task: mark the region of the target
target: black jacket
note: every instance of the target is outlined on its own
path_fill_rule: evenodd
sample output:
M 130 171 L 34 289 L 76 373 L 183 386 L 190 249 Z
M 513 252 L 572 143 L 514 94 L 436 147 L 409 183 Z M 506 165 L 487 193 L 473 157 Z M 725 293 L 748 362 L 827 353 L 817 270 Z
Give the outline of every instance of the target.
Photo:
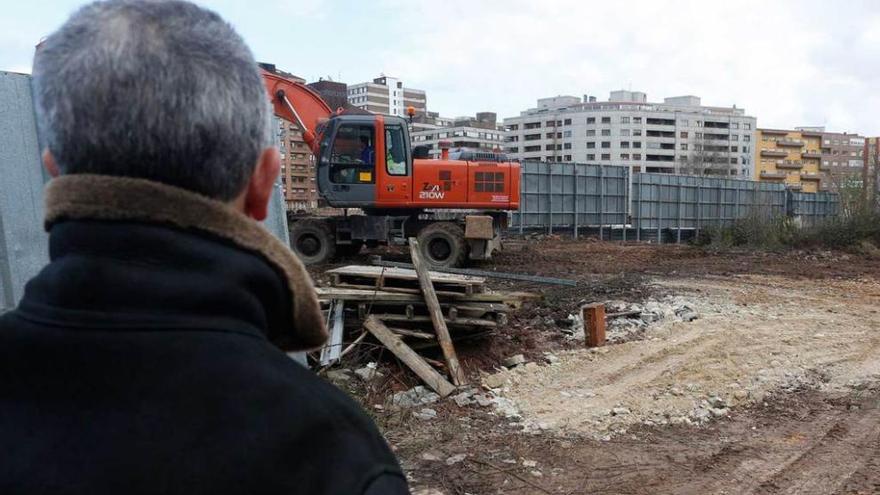
M 289 282 L 263 254 L 244 249 L 229 238 L 162 221 L 90 219 L 74 206 L 50 206 L 50 264 L 29 283 L 19 307 L 0 318 L 0 493 L 47 494 L 401 494 L 409 492 L 396 460 L 374 424 L 348 397 L 288 357 L 266 337 L 293 328 Z M 96 198 L 78 198 L 105 207 L 99 192 Z M 199 211 L 184 199 L 176 207 Z

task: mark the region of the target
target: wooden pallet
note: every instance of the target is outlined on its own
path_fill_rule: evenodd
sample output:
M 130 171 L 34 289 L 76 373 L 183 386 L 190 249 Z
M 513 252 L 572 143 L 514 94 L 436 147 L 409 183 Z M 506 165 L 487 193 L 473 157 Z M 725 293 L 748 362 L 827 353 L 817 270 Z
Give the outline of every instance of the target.
M 415 294 L 421 294 L 418 276 L 415 270 L 410 269 L 355 265 L 333 269 L 326 272 L 331 278 L 334 287 L 374 289 Z M 434 288 L 438 295 L 449 293 L 454 294 L 461 294 L 469 296 L 486 292 L 485 278 L 436 272 L 429 272 Z

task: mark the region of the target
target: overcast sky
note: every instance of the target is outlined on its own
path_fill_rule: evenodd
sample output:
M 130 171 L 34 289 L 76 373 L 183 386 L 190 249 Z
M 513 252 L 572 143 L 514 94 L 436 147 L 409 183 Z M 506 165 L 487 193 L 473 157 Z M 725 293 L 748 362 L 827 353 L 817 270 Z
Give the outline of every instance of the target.
M 701 96 L 704 104 L 726 106 L 735 104 L 758 118 L 758 126 L 788 128 L 801 125 L 824 125 L 831 130 L 880 135 L 880 1 L 709 1 L 455 0 L 302 1 L 298 0 L 199 0 L 200 4 L 215 9 L 238 29 L 259 59 L 311 80 L 326 76 L 349 83 L 364 82 L 382 73 L 401 78 L 407 86 L 427 90 L 428 108 L 445 116 L 469 115 L 479 111 L 494 111 L 504 118 L 534 106 L 537 97 L 594 94 L 604 101 L 612 89 L 629 89 L 647 92 L 649 101 L 660 101 L 666 96 L 689 94 Z M 9 1 L 0 17 L 0 70 L 29 72 L 34 43 L 60 25 L 81 2 L 69 0 Z

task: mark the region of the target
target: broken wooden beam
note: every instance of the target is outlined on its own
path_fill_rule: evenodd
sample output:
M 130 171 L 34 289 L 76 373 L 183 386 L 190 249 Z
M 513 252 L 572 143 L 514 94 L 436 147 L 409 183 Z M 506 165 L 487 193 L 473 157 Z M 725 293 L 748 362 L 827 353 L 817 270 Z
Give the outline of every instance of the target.
M 431 388 L 442 397 L 448 396 L 455 391 L 455 386 L 448 381 L 388 328 L 384 323 L 374 316 L 369 316 L 364 323 L 365 328 L 427 384 Z
M 444 356 L 452 383 L 458 386 L 466 384 L 466 377 L 460 365 L 447 327 L 445 318 L 436 295 L 431 275 L 421 259 L 418 241 L 414 238 L 409 238 L 410 251 L 414 269 L 418 277 L 419 282 L 429 313 L 433 325 Z
M 505 272 L 499 272 L 486 270 L 455 268 L 449 267 L 447 268 L 438 268 L 432 271 L 443 273 L 470 276 L 534 282 L 553 285 L 572 286 L 577 286 L 577 281 L 568 279 L 548 277 L 524 274 Z M 413 264 L 401 262 L 384 261 L 378 255 L 371 258 L 372 265 L 393 268 L 413 269 Z
M 436 336 L 432 334 L 424 332 L 420 332 L 415 330 L 401 328 L 389 327 L 392 332 L 398 335 L 407 337 L 411 337 L 424 340 L 436 340 Z

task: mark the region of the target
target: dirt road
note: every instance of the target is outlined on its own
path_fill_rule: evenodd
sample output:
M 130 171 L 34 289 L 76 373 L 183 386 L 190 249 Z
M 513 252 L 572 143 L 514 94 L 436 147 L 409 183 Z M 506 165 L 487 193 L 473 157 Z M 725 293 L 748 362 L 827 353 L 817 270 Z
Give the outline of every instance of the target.
M 592 352 L 555 338 L 514 336 L 514 344 L 551 346 L 558 363 L 524 366 L 503 373 L 506 382 L 497 393 L 514 404 L 520 416 L 507 418 L 488 407 L 459 407 L 450 401 L 437 403 L 438 418 L 419 422 L 404 413 L 390 413 L 380 418 L 416 489 L 429 487 L 445 494 L 533 493 L 730 494 L 880 494 L 880 271 L 875 260 L 857 261 L 836 272 L 833 267 L 843 255 L 798 255 L 783 261 L 763 255 L 733 256 L 716 261 L 676 248 L 661 256 L 647 248 L 599 243 L 582 249 L 598 252 L 602 260 L 558 249 L 541 249 L 538 261 L 556 267 L 556 256 L 567 256 L 583 264 L 582 271 L 542 271 L 547 274 L 575 276 L 593 300 L 601 296 L 603 280 L 608 282 L 608 297 L 672 294 L 689 300 L 701 317 L 689 323 L 671 319 L 652 326 L 639 339 Z M 619 279 L 601 268 L 614 265 L 616 251 L 619 266 L 647 278 L 641 288 L 617 286 Z M 579 294 L 547 291 L 553 313 L 537 313 L 560 316 Z M 692 260 L 673 271 L 675 258 Z M 802 270 L 819 263 L 819 269 L 808 274 Z M 530 328 L 518 328 L 526 336 Z

